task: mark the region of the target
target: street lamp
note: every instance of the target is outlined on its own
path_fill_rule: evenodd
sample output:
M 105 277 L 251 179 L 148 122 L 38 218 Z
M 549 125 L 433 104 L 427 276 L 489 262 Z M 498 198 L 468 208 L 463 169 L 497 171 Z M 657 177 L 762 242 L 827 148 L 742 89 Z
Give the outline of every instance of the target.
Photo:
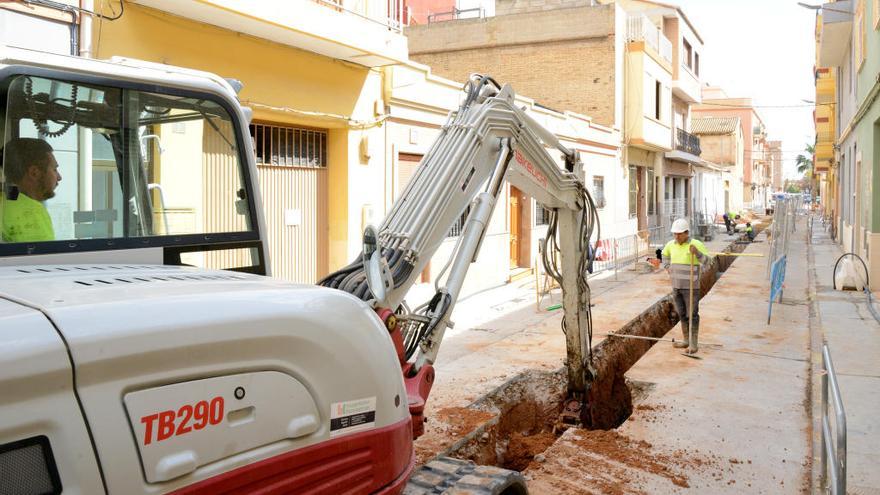
M 797 5 L 807 9 L 819 11 L 817 10 L 824 10 L 833 12 L 846 13 L 844 14 L 854 15 L 854 13 L 850 11 L 836 9 L 828 7 L 821 5 L 813 5 L 802 2 L 797 2 Z

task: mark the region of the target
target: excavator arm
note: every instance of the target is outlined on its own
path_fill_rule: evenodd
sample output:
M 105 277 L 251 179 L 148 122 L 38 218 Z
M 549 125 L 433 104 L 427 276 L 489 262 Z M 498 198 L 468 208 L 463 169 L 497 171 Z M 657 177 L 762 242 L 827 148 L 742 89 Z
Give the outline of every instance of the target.
M 365 248 L 360 258 L 318 283 L 343 290 L 373 304 L 396 339 L 409 390 L 426 400 L 433 377 L 431 365 L 435 362 L 445 330 L 452 325 L 450 318 L 470 265 L 476 258 L 505 180 L 531 196 L 550 211 L 550 221 L 542 252 L 544 269 L 562 286 L 564 317 L 562 326 L 566 336 L 569 394 L 579 403 L 583 400 L 590 372 L 591 326 L 587 273 L 591 260 L 590 239 L 599 235 L 599 223 L 594 203 L 582 180 L 582 166 L 577 152 L 564 147 L 555 136 L 515 105 L 515 94 L 509 85 L 500 86 L 491 77 L 472 75 L 465 87 L 465 97 L 460 107 L 451 113 L 440 135 L 426 155 L 405 190 L 377 229 L 369 228 L 365 234 Z M 468 210 L 467 218 L 451 257 L 437 278 L 435 295 L 429 301 L 410 311 L 404 298 L 453 225 Z M 562 153 L 565 168 L 561 168 L 547 151 L 548 146 Z M 399 326 L 401 335 L 393 334 Z

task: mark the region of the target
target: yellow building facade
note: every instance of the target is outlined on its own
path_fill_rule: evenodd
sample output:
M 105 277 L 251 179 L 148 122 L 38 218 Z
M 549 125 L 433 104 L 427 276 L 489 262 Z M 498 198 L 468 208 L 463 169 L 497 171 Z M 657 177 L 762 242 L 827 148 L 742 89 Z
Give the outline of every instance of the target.
M 346 264 L 359 251 L 362 219 L 371 220 L 369 213 L 381 205 L 384 121 L 383 67 L 406 60 L 406 40 L 387 12 L 369 18 L 360 13 L 305 0 L 298 2 L 266 1 L 247 4 L 221 0 L 173 2 L 145 0 L 135 3 L 126 2 L 123 15 L 115 21 L 99 20 L 93 24 L 92 41 L 94 58 L 128 57 L 212 72 L 241 82 L 240 101 L 254 113 L 250 131 L 254 141 L 273 275 L 298 282 L 312 283 L 336 267 Z M 166 198 L 166 209 L 174 209 L 174 195 Z M 105 15 L 112 15 L 111 5 L 101 2 Z

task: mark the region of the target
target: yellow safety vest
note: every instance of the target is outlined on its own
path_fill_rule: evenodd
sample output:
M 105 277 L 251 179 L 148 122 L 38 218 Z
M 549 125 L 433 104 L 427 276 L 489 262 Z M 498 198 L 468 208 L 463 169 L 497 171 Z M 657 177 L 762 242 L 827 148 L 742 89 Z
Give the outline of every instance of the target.
M 690 264 L 699 265 L 701 262 L 697 255 L 692 256 L 689 250 L 690 245 L 694 245 L 703 256 L 708 256 L 709 252 L 701 241 L 694 239 L 689 239 L 689 241 L 679 245 L 674 239 L 668 242 L 663 249 L 662 256 L 670 259 L 670 264 Z
M 51 219 L 44 205 L 20 192 L 18 198 L 14 200 L 0 197 L 0 231 L 3 241 L 8 243 L 50 241 L 56 239 Z

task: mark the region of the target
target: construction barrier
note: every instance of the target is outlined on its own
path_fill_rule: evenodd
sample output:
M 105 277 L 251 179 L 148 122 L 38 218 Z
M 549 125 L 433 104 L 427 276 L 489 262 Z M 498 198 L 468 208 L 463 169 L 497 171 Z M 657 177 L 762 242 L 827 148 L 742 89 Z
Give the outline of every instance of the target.
M 777 199 L 774 210 L 773 219 L 768 232 L 770 245 L 767 269 L 767 274 L 770 284 L 770 295 L 768 303 L 768 315 L 767 322 L 770 323 L 772 311 L 772 305 L 774 301 L 781 302 L 785 275 L 786 260 L 792 235 L 795 231 L 797 219 L 802 201 L 801 195 Z
M 786 264 L 786 256 L 784 255 L 773 264 L 771 270 L 771 282 L 767 323 L 769 324 L 771 319 L 773 302 L 777 300 L 777 297 L 781 303 L 781 300 L 785 276 Z

